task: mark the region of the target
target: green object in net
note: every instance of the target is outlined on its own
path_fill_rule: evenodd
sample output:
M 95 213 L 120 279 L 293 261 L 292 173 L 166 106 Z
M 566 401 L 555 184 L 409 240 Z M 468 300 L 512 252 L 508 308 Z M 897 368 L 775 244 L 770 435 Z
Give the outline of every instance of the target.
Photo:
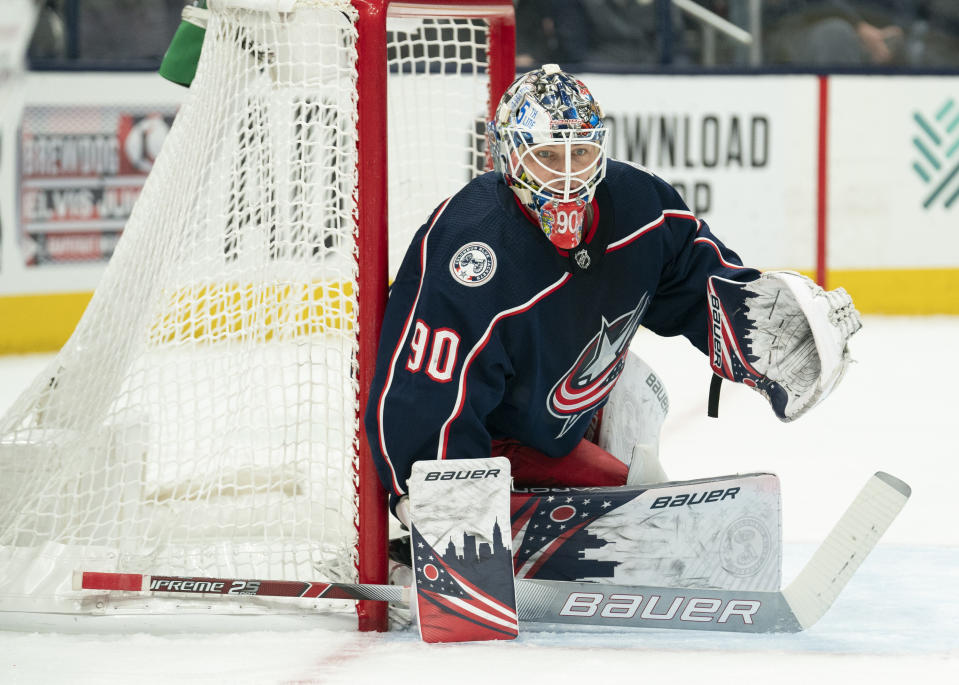
M 183 13 L 183 17 L 165 54 L 158 73 L 164 78 L 174 83 L 189 87 L 195 76 L 206 30 L 206 0 L 201 0 L 194 5 L 186 7 Z

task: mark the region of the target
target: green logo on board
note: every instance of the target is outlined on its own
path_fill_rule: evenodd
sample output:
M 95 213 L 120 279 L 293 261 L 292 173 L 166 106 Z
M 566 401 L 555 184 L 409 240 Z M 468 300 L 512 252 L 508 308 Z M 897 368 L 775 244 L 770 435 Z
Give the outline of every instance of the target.
M 959 198 L 959 107 L 954 99 L 949 99 L 933 113 L 914 112 L 913 117 L 919 129 L 913 139 L 913 144 L 920 156 L 920 160 L 913 163 L 913 168 L 928 188 L 928 194 L 922 204 L 927 209 L 940 202 L 945 208 L 950 208 Z

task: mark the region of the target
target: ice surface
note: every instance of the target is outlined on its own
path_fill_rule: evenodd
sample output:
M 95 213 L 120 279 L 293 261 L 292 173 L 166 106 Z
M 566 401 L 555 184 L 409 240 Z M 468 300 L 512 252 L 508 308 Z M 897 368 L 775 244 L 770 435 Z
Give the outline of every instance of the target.
M 167 621 L 164 629 L 121 636 L 108 622 L 58 621 L 58 632 L 0 631 L 0 683 L 389 683 L 494 683 L 512 679 L 535 683 L 743 682 L 820 684 L 854 680 L 869 683 L 959 683 L 959 505 L 954 497 L 959 469 L 959 441 L 954 437 L 959 419 L 959 368 L 954 355 L 959 338 L 959 317 L 898 318 L 869 316 L 850 346 L 857 361 L 832 397 L 794 424 L 781 424 L 758 395 L 743 387 L 724 384 L 719 421 L 705 417 L 709 372 L 706 360 L 683 339 L 660 339 L 642 330 L 633 348 L 666 380 L 672 407 L 663 430 L 661 455 L 666 472 L 676 480 L 737 472 L 772 471 L 780 475 L 783 501 L 784 579 L 788 584 L 874 470 L 887 470 L 913 486 L 912 500 L 824 618 L 808 631 L 794 635 L 745 635 L 648 630 L 571 632 L 524 625 L 516 642 L 425 646 L 411 630 L 379 635 L 358 634 L 351 616 L 318 617 L 274 626 L 268 618 L 220 619 L 214 629 Z M 42 355 L 0 359 L 0 412 L 50 359 Z M 96 634 L 84 624 L 98 622 Z

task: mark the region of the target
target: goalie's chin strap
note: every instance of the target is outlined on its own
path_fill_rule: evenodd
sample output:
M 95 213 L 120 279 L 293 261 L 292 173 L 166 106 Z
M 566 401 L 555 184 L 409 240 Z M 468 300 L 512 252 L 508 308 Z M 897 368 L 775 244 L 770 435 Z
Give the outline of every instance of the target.
M 707 416 L 713 418 L 718 418 L 718 408 L 720 397 L 721 386 L 723 378 L 717 374 L 713 374 L 710 384 L 708 397 Z

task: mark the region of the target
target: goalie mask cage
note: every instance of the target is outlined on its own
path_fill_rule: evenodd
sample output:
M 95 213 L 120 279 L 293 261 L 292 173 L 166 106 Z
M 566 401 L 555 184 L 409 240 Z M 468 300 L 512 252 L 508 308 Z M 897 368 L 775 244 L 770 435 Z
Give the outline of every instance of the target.
M 76 593 L 70 588 L 73 570 L 381 583 L 386 581 L 387 526 L 385 497 L 371 462 L 360 420 L 372 374 L 389 279 L 413 234 L 437 205 L 485 167 L 484 122 L 514 75 L 514 22 L 511 2 L 393 2 L 366 0 L 211 0 L 205 42 L 190 98 L 181 109 L 92 300 L 69 342 L 0 420 L 0 612 L 89 614 L 224 613 L 300 613 L 330 604 L 246 597 L 230 601 Z M 385 629 L 386 605 L 358 604 L 360 629 Z

